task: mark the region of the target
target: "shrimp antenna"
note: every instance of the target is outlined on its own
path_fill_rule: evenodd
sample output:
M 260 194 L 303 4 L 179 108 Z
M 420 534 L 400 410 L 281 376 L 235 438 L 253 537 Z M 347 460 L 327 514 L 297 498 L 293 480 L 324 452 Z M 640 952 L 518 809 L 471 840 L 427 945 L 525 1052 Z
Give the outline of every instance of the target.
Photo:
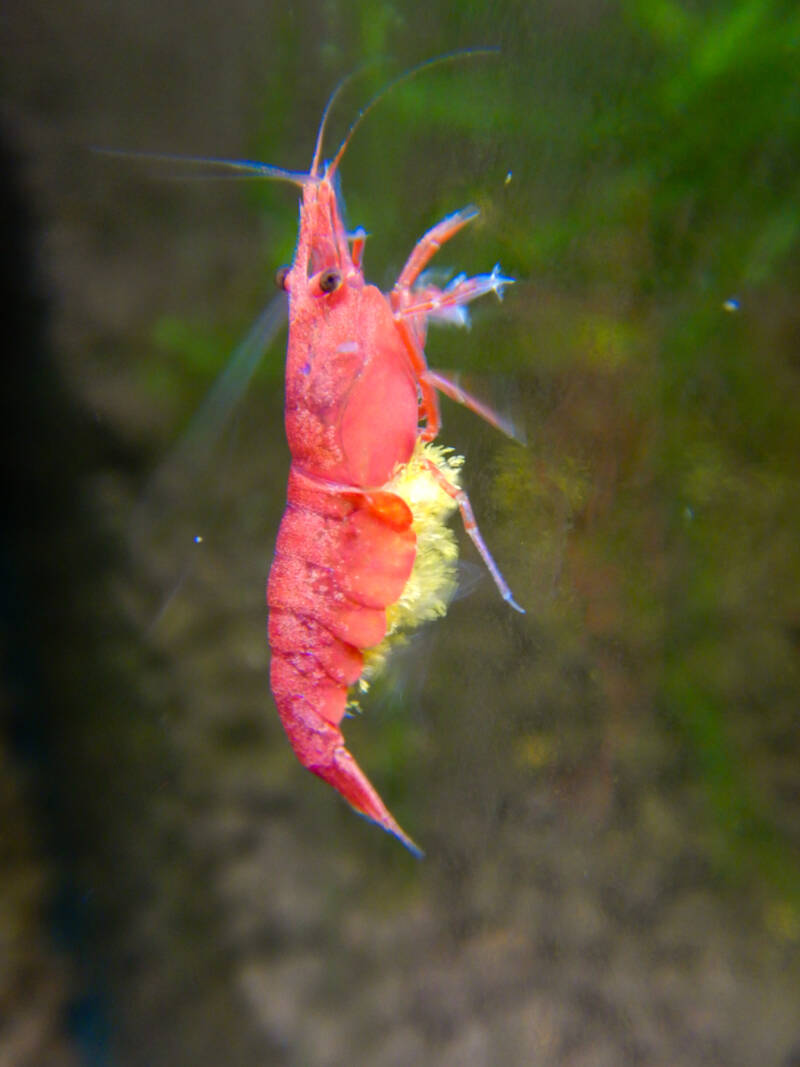
M 93 147 L 92 152 L 112 157 L 129 158 L 151 161 L 205 166 L 227 171 L 238 171 L 239 174 L 204 175 L 204 177 L 224 177 L 263 178 L 287 181 L 302 187 L 310 178 L 315 179 L 318 174 L 326 125 L 334 104 L 347 84 L 366 69 L 377 64 L 377 60 L 364 63 L 340 79 L 331 93 L 325 106 L 318 130 L 312 164 L 309 173 L 294 172 L 253 160 L 218 157 L 201 157 L 181 154 L 141 152 Z
M 318 131 L 312 165 L 308 176 L 316 179 L 320 165 L 324 135 L 328 118 L 335 102 L 345 87 L 363 72 L 380 64 L 381 59 L 374 59 L 363 62 L 356 68 L 341 78 L 332 91 L 325 106 Z
M 361 73 L 365 67 L 374 64 L 362 64 L 361 66 L 341 78 L 332 91 L 325 106 L 318 130 L 312 162 L 309 174 L 310 178 L 316 178 L 318 172 L 321 159 L 322 148 L 326 124 L 334 104 L 343 89 L 356 75 Z
M 355 132 L 369 112 L 387 93 L 405 81 L 434 66 L 467 58 L 500 54 L 500 49 L 496 47 L 463 49 L 433 57 L 405 71 L 379 90 L 360 110 L 348 130 L 328 170 L 329 175 L 335 172 Z M 334 96 L 341 87 L 341 82 L 334 91 Z M 323 124 L 328 112 L 326 107 Z M 315 155 L 315 166 L 317 161 L 318 151 Z
M 309 177 L 304 173 L 294 172 L 253 160 L 240 160 L 217 157 L 201 157 L 177 154 L 141 152 L 100 148 L 94 147 L 92 151 L 106 156 L 137 159 L 147 161 L 174 163 L 205 166 L 222 170 L 244 172 L 241 176 L 247 176 L 286 181 L 302 187 Z M 226 174 L 225 177 L 233 177 Z
M 311 167 L 308 173 L 291 171 L 255 160 L 197 156 L 169 153 L 143 152 L 92 147 L 94 153 L 112 157 L 201 166 L 227 171 L 239 172 L 238 176 L 284 181 L 303 187 L 311 179 L 317 178 L 320 165 L 325 130 L 333 105 L 346 85 L 367 68 L 376 64 L 376 60 L 362 65 L 342 78 L 334 88 L 327 101 L 318 130 Z M 500 48 L 491 47 L 459 50 L 433 57 L 407 70 L 383 87 L 358 112 L 328 169 L 329 176 L 335 172 L 355 132 L 363 120 L 384 95 L 406 80 L 431 67 L 466 58 L 499 54 Z M 237 177 L 232 174 L 209 174 L 208 177 Z
M 309 174 L 311 178 L 316 178 L 320 162 L 323 141 L 326 124 L 334 103 L 345 85 L 353 77 L 352 72 L 339 81 L 331 93 L 325 106 L 318 130 L 312 162 Z

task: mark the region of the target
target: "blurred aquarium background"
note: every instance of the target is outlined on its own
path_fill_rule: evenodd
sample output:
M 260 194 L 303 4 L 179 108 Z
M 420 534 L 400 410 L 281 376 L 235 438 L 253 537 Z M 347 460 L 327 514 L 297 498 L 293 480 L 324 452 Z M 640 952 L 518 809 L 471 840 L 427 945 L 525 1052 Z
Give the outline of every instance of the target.
M 9 0 L 0 21 L 6 322 L 3 389 L 2 716 L 0 739 L 0 1067 L 451 1065 L 797 1067 L 800 1042 L 800 7 L 777 0 L 501 0 L 497 3 L 232 0 L 228 3 L 68 0 L 53 6 Z M 476 303 L 471 331 L 432 327 L 427 354 L 518 421 L 525 448 L 445 400 L 442 441 L 466 455 L 465 480 L 486 540 L 527 614 L 519 617 L 500 600 L 463 533 L 464 594 L 410 645 L 345 730 L 350 748 L 427 858 L 419 863 L 298 766 L 286 742 L 269 693 L 264 586 L 285 494 L 288 457 L 281 423 L 285 329 L 275 329 L 249 389 L 218 437 L 184 432 L 248 326 L 274 297 L 274 271 L 293 256 L 298 192 L 278 183 L 207 180 L 182 168 L 91 154 L 100 148 L 255 158 L 296 170 L 308 167 L 324 102 L 341 76 L 359 70 L 333 108 L 327 142 L 331 154 L 365 100 L 402 70 L 438 53 L 490 44 L 502 54 L 435 67 L 388 92 L 359 128 L 341 168 L 349 223 L 367 228 L 367 277 L 387 289 L 418 236 L 443 215 L 474 202 L 481 216 L 438 255 L 437 267 L 475 273 L 499 264 L 518 280 L 503 300 Z

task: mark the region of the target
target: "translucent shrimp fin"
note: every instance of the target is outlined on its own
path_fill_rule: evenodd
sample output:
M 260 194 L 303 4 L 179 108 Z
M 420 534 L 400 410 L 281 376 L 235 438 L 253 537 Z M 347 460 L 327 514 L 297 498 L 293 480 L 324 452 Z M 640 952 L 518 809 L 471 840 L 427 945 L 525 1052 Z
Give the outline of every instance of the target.
M 233 413 L 242 400 L 262 358 L 286 320 L 286 296 L 281 293 L 270 302 L 234 351 L 226 366 L 208 392 L 178 442 L 150 476 L 133 510 L 130 523 L 130 537 L 134 546 L 149 546 L 168 540 L 175 563 L 168 589 L 158 597 L 152 611 L 151 627 L 160 620 L 170 602 L 191 574 L 202 552 L 200 546 L 209 540 L 212 510 L 207 499 L 220 484 L 225 457 L 213 455 Z

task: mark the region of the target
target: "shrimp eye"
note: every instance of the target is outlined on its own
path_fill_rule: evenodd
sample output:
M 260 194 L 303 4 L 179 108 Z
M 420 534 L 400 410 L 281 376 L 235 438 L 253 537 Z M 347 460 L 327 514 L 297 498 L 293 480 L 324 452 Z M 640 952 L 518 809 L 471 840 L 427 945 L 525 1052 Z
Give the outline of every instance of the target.
M 330 268 L 321 272 L 318 283 L 320 290 L 324 293 L 330 293 L 336 290 L 341 285 L 342 279 L 340 271 L 334 268 Z
M 287 290 L 287 280 L 291 267 L 284 265 L 279 268 L 276 274 L 275 281 L 278 288 L 283 290 Z

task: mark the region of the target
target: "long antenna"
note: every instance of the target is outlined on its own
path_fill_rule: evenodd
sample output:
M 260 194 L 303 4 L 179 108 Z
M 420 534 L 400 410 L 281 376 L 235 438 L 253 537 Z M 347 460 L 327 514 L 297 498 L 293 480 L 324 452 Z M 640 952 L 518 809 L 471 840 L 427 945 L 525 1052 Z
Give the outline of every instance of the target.
M 327 172 L 329 176 L 335 172 L 346 150 L 353 135 L 363 120 L 383 96 L 403 82 L 434 66 L 467 58 L 483 56 L 496 55 L 500 53 L 500 49 L 495 46 L 485 48 L 463 49 L 433 57 L 407 70 L 391 81 L 376 93 L 360 110 L 348 130 L 332 162 L 328 167 Z M 327 107 L 323 122 L 327 116 Z M 315 154 L 315 164 L 318 158 Z M 341 87 L 341 82 L 336 91 Z
M 363 66 L 341 78 L 332 91 L 325 106 L 319 127 L 315 144 L 315 148 L 309 175 L 312 179 L 317 177 L 320 163 L 325 129 L 328 118 L 334 103 L 347 83 L 363 70 Z
M 308 173 L 291 171 L 255 160 L 197 156 L 167 153 L 140 152 L 92 147 L 93 152 L 112 157 L 204 166 L 225 171 L 237 171 L 240 176 L 285 181 L 302 187 L 311 179 L 317 179 L 320 166 L 325 129 L 333 106 L 345 86 L 365 69 L 375 63 L 366 63 L 342 78 L 332 91 L 325 106 L 318 130 L 311 167 Z M 366 116 L 387 93 L 403 82 L 432 67 L 469 58 L 499 54 L 500 48 L 488 48 L 463 49 L 433 57 L 405 71 L 378 91 L 358 112 L 327 171 L 329 176 L 335 172 L 355 132 Z
M 245 173 L 250 176 L 281 180 L 302 186 L 308 180 L 308 175 L 301 172 L 294 172 L 253 160 L 240 160 L 217 157 L 200 157 L 188 155 L 120 150 L 92 147 L 93 152 L 112 157 L 135 159 L 146 161 L 180 163 L 192 165 L 202 165 L 223 170 L 233 170 Z

